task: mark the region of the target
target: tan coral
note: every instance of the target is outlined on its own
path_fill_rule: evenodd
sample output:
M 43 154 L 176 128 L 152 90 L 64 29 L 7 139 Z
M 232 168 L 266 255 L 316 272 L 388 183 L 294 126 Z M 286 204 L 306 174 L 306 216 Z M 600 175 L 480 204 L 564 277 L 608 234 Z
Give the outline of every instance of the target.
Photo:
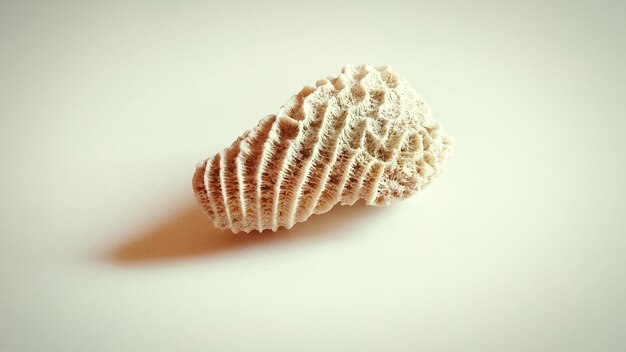
M 430 183 L 439 172 L 451 150 L 451 139 L 443 133 L 438 122 L 432 120 L 430 108 L 409 85 L 389 68 L 361 65 L 344 67 L 339 76 L 318 80 L 315 87 L 305 87 L 280 108 L 277 114 L 264 117 L 253 130 L 245 132 L 229 147 L 198 164 L 193 180 L 193 186 L 197 198 L 217 227 L 230 229 L 234 232 L 271 229 L 275 231 L 281 226 L 291 228 L 295 223 L 305 221 L 312 215 L 326 212 L 338 203 L 351 205 L 361 198 L 369 205 L 387 205 L 393 200 L 406 198 Z

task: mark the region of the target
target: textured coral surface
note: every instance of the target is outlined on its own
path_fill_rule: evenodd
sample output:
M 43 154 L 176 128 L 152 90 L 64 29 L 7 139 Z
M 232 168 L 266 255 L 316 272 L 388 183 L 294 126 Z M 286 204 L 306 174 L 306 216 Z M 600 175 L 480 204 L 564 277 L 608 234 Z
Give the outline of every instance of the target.
M 295 223 L 304 221 L 312 215 L 326 212 L 338 203 L 351 205 L 361 198 L 369 205 L 386 205 L 395 199 L 407 198 L 430 183 L 440 171 L 451 150 L 451 139 L 443 133 L 438 122 L 432 119 L 430 108 L 405 80 L 396 75 L 390 68 L 362 65 L 343 67 L 340 76 L 317 80 L 316 87 L 305 87 L 280 108 L 277 114 L 264 117 L 256 127 L 236 139 L 231 146 L 198 164 L 193 180 L 193 186 L 197 198 L 217 227 L 230 229 L 234 232 L 269 229 L 274 230 L 281 226 L 291 228 Z

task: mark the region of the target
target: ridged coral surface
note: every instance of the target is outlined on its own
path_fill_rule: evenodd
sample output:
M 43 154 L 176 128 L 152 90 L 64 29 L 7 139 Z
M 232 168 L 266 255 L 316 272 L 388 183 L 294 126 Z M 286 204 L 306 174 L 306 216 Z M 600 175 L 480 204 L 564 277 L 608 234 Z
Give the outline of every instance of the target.
M 392 200 L 407 198 L 430 183 L 439 172 L 451 150 L 451 139 L 443 133 L 438 122 L 432 120 L 430 108 L 405 80 L 396 75 L 390 68 L 362 65 L 343 67 L 340 76 L 317 80 L 316 87 L 305 87 L 280 108 L 277 114 L 264 117 L 256 127 L 237 138 L 231 146 L 198 164 L 193 180 L 193 186 L 197 198 L 217 227 L 230 229 L 234 232 L 271 229 L 275 230 L 282 226 L 290 229 L 295 223 L 305 221 L 312 215 L 326 212 L 338 203 L 351 205 L 361 198 L 369 205 L 388 205 Z

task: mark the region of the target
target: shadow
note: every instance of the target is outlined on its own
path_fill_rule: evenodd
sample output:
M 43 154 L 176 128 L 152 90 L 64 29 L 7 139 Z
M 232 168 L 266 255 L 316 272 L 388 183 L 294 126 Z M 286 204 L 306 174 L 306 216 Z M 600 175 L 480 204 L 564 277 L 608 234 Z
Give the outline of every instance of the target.
M 177 260 L 195 257 L 205 257 L 218 255 L 241 249 L 262 246 L 267 246 L 279 242 L 301 241 L 303 239 L 326 234 L 336 236 L 341 235 L 343 229 L 371 214 L 381 212 L 384 208 L 367 206 L 360 202 L 352 206 L 336 206 L 329 212 L 319 215 L 314 215 L 305 222 L 296 224 L 289 230 L 282 228 L 275 232 L 267 230 L 262 232 L 254 231 L 248 234 L 242 233 L 234 234 L 227 230 L 217 230 L 198 204 L 192 204 L 150 229 L 135 236 L 129 241 L 118 246 L 105 255 L 105 260 L 122 265 L 128 265 Z

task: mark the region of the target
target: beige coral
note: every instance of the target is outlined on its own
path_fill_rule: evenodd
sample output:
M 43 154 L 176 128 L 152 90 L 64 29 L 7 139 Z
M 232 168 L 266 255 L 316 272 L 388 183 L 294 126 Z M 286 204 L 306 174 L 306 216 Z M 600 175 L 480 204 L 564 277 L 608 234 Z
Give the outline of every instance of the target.
M 339 76 L 318 80 L 315 87 L 305 87 L 280 108 L 277 114 L 264 117 L 253 130 L 245 132 L 229 147 L 198 164 L 193 179 L 193 187 L 197 198 L 217 227 L 230 229 L 234 232 L 271 229 L 275 230 L 282 226 L 290 229 L 295 223 L 304 221 L 312 215 L 326 212 L 338 203 L 351 205 L 361 198 L 369 205 L 387 205 L 393 200 L 408 197 L 430 183 L 440 171 L 451 150 L 452 140 L 443 133 L 438 122 L 432 120 L 430 108 L 409 85 L 389 68 L 361 65 L 344 67 Z

